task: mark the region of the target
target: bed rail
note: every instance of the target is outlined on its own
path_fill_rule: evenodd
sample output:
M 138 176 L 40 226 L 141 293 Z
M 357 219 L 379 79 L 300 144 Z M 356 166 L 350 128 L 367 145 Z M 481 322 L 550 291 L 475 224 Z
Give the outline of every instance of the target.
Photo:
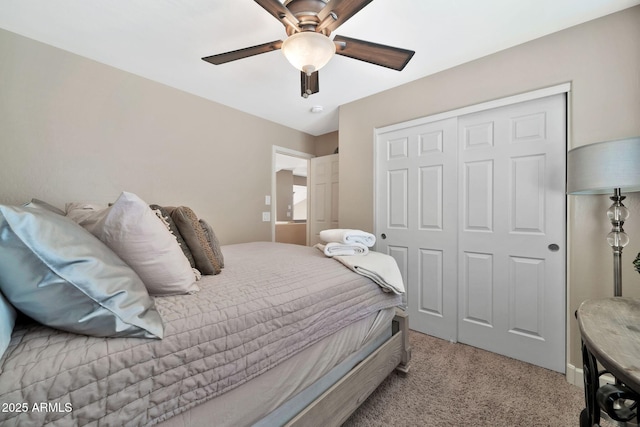
M 322 427 L 331 426 L 340 426 L 366 399 L 394 369 L 404 376 L 408 373 L 411 354 L 408 335 L 408 313 L 396 308 L 396 315 L 393 321 L 392 332 L 392 337 L 383 344 L 317 399 L 308 406 L 289 422 L 285 425 L 289 427 L 314 426 Z

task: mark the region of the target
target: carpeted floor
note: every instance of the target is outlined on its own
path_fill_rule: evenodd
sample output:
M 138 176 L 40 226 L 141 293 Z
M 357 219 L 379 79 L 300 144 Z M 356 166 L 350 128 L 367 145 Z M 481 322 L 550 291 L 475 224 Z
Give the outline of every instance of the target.
M 346 422 L 343 427 L 402 426 L 412 427 L 417 426 L 438 427 L 442 426 L 505 427 L 566 427 L 579 425 L 579 413 L 584 407 L 583 392 L 581 388 L 569 384 L 562 374 L 462 344 L 456 344 L 411 331 L 412 357 L 409 374 L 404 378 L 394 373 L 387 378 L 380 386 Z

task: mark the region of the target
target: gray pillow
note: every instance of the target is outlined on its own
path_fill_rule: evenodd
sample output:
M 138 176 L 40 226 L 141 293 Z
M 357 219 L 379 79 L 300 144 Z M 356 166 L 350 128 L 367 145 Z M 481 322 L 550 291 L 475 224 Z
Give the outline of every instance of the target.
M 166 207 L 184 239 L 193 255 L 196 264 L 196 268 L 204 275 L 213 275 L 221 273 L 221 268 L 210 247 L 205 234 L 194 211 L 190 207 L 180 206 L 171 211 L 170 208 Z
M 15 324 L 17 313 L 0 292 L 0 357 L 1 359 L 8 346 L 11 339 L 11 335 Z
M 16 309 L 45 325 L 70 332 L 94 336 L 162 338 L 164 327 L 160 316 L 143 283 L 134 271 L 104 244 L 69 218 L 39 207 L 0 206 L 0 290 Z
M 220 268 L 224 268 L 224 258 L 220 246 L 219 241 L 214 231 L 210 225 L 207 221 L 203 219 L 199 219 L 199 222 L 203 229 L 205 233 L 205 235 L 214 255 L 218 262 L 220 266 Z
M 163 207 L 156 204 L 151 204 L 150 207 L 153 211 L 159 211 L 162 216 L 164 220 L 168 225 L 169 230 L 175 237 L 181 249 L 185 256 L 189 261 L 192 268 L 196 268 L 195 260 L 188 246 L 175 223 L 171 217 L 169 212 Z

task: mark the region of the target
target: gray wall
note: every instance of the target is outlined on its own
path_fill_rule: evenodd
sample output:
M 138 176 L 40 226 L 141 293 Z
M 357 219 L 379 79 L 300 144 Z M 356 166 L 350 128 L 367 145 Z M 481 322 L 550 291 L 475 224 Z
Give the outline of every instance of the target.
M 338 132 L 334 131 L 317 137 L 316 145 L 316 149 L 315 156 L 322 156 L 334 154 L 336 149 L 338 148 L 338 143 L 339 139 Z
M 293 192 L 294 178 L 291 170 L 281 170 L 276 173 L 276 221 L 293 221 Z M 288 212 L 290 216 L 286 216 Z
M 223 244 L 259 240 L 271 240 L 271 224 L 261 221 L 261 212 L 269 210 L 264 204 L 264 196 L 271 193 L 272 144 L 314 154 L 316 137 L 223 106 L 0 29 L 0 203 L 20 204 L 34 197 L 43 199 L 59 207 L 70 201 L 113 202 L 122 190 L 133 192 L 149 203 L 191 206 L 198 215 L 211 223 Z

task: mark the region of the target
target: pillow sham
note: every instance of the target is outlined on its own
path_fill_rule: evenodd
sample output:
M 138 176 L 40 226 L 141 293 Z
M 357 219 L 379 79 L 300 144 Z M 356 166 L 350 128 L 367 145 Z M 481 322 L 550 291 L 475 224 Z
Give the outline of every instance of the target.
M 51 327 L 75 333 L 103 337 L 127 337 L 162 338 L 164 330 L 162 320 L 144 285 L 136 273 L 105 245 L 70 219 L 45 209 L 34 207 L 20 207 L 0 205 L 0 290 L 16 309 L 37 321 Z
M 203 219 L 199 219 L 199 222 L 203 229 L 205 233 L 205 235 L 214 255 L 220 266 L 220 268 L 224 268 L 224 258 L 220 246 L 219 241 L 214 231 L 210 225 L 207 221 Z
M 188 207 L 180 206 L 171 211 L 171 216 L 187 244 L 194 257 L 196 267 L 202 274 L 209 275 L 219 274 L 221 269 L 209 245 L 203 230 L 194 211 Z
M 176 239 L 181 249 L 188 260 L 192 268 L 196 267 L 194 258 L 186 243 L 184 239 L 180 233 L 175 223 L 171 217 L 168 211 L 163 207 L 153 203 L 150 207 L 154 213 L 159 214 L 161 219 L 165 224 L 168 228 L 170 232 Z
M 82 225 L 110 248 L 139 275 L 151 295 L 175 295 L 195 292 L 199 290 L 194 271 L 175 238 L 147 204 L 135 194 L 123 191 L 114 204 L 105 210 L 95 212 L 95 218 L 86 218 Z
M 64 211 L 44 201 L 34 198 L 29 202 L 23 206 L 35 207 L 39 207 L 43 208 L 60 215 L 65 215 Z
M 11 335 L 14 327 L 17 314 L 15 310 L 0 292 L 0 357 L 1 359 L 8 346 L 11 339 Z
M 105 214 L 109 206 L 105 204 L 83 203 L 73 202 L 75 203 L 67 203 L 65 207 L 66 211 L 66 216 L 70 218 L 85 228 L 94 226 Z

